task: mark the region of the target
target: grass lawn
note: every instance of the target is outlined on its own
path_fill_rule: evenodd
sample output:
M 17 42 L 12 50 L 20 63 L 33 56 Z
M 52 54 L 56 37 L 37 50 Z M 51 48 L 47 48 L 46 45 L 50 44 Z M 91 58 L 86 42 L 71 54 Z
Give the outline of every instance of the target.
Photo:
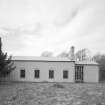
M 0 105 L 105 105 L 105 84 L 81 84 L 63 83 L 1 83 L 0 86 Z

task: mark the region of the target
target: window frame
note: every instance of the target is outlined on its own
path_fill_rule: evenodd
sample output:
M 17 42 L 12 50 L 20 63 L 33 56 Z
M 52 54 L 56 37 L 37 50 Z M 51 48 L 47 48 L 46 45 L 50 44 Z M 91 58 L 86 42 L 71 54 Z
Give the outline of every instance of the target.
M 49 71 L 49 79 L 54 79 L 54 71 L 55 70 L 51 69 Z
M 35 79 L 39 79 L 40 77 L 40 70 L 39 69 L 35 69 L 34 72 L 34 77 Z
M 75 68 L 75 82 L 83 82 L 84 80 L 84 65 L 76 65 Z
M 22 69 L 20 69 L 20 78 L 25 78 L 26 76 L 26 72 L 24 68 Z
M 69 71 L 67 70 L 63 70 L 63 79 L 68 79 L 69 77 Z

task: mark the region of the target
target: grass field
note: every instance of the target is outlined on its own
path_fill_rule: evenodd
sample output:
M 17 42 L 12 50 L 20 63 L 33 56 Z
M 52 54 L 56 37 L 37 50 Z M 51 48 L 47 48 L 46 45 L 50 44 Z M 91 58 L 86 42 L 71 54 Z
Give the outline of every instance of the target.
M 1 83 L 0 86 L 0 105 L 105 105 L 105 84 L 80 84 L 62 83 Z

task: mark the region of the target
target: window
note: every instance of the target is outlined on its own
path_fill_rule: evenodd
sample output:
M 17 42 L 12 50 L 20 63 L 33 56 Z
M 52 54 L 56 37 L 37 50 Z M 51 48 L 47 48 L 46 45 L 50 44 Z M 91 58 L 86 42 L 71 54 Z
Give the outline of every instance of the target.
M 83 82 L 83 66 L 81 65 L 77 66 L 75 68 L 75 81 L 78 82 Z
M 54 78 L 54 70 L 49 70 L 49 77 L 50 79 Z
M 40 70 L 35 70 L 35 78 L 39 78 L 40 76 Z
M 69 71 L 65 70 L 63 72 L 63 78 L 66 79 L 68 78 L 68 72 Z
M 21 69 L 23 70 L 20 70 L 20 76 L 21 78 L 25 78 L 25 69 Z

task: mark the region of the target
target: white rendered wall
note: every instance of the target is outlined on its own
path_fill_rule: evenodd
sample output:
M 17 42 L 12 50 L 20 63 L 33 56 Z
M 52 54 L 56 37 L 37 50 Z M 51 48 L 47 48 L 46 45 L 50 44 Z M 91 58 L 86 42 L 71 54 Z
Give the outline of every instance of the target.
M 73 82 L 74 74 L 73 76 L 74 70 L 74 66 L 75 66 L 74 62 L 43 62 L 27 61 L 15 61 L 14 63 L 16 66 L 16 70 L 15 70 L 11 73 L 10 77 L 9 77 L 11 81 L 25 81 L 38 82 L 42 82 L 46 81 L 51 82 Z M 34 71 L 35 69 L 39 69 L 40 71 L 40 78 L 38 79 L 34 78 Z M 20 78 L 20 71 L 21 69 L 25 69 L 26 70 L 26 74 L 25 78 Z M 54 70 L 54 79 L 49 79 L 49 71 L 50 69 Z M 63 70 L 68 70 L 68 79 L 63 79 Z
M 99 82 L 99 69 L 97 65 L 85 65 L 84 68 L 84 82 Z

